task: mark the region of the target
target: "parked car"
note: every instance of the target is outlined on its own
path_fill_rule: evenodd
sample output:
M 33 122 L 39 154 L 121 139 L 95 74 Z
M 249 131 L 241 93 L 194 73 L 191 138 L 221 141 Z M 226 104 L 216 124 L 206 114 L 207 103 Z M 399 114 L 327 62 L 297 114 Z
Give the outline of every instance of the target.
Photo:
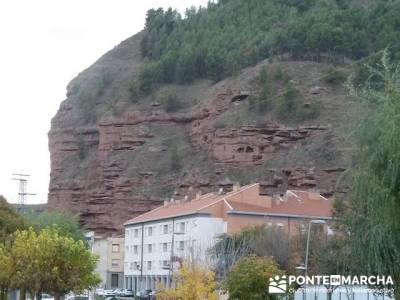
M 146 289 L 148 290 L 143 290 L 138 292 L 136 295 L 140 300 L 152 300 L 154 293 L 151 289 Z
M 124 289 L 123 289 L 120 295 L 120 296 L 125 297 L 134 297 L 134 292 L 132 290 Z
M 104 290 L 104 295 L 105 297 L 110 296 L 115 296 L 116 295 L 114 290 Z
M 101 296 L 105 296 L 105 290 L 103 288 L 99 288 L 95 290 L 95 294 Z
M 69 296 L 65 299 L 68 300 L 92 300 L 90 296 L 86 295 L 72 295 L 70 296 Z
M 41 299 L 46 300 L 54 300 L 54 297 L 48 294 L 41 294 Z

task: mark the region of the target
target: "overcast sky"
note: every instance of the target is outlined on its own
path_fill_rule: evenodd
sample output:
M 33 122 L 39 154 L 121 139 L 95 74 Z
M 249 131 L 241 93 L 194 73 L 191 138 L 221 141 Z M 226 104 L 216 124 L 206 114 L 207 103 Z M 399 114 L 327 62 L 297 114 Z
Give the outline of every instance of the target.
M 47 202 L 47 196 L 50 168 L 47 134 L 50 128 L 50 121 L 56 112 L 60 103 L 65 97 L 66 86 L 71 79 L 94 62 L 103 54 L 125 39 L 131 36 L 143 28 L 146 10 L 155 7 L 173 7 L 183 12 L 185 8 L 194 5 L 206 5 L 207 0 L 144 0 L 140 1 L 128 0 L 23 0 L 1 0 L 0 5 L 0 175 L 0 194 L 4 195 L 9 202 L 17 202 L 18 183 L 11 180 L 11 173 L 20 172 L 29 174 L 28 191 L 38 194 L 28 198 L 28 203 L 40 203 Z

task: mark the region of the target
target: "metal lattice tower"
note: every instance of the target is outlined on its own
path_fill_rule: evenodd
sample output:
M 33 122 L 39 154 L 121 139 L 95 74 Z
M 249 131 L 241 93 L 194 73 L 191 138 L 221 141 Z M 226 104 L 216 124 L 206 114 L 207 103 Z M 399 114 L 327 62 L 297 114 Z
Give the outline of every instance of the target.
M 37 194 L 29 193 L 27 191 L 27 177 L 31 176 L 27 174 L 23 174 L 15 173 L 17 174 L 12 174 L 13 176 L 17 176 L 11 179 L 19 181 L 19 182 L 18 203 L 21 209 L 24 205 L 26 205 L 26 200 L 28 195 L 35 195 Z

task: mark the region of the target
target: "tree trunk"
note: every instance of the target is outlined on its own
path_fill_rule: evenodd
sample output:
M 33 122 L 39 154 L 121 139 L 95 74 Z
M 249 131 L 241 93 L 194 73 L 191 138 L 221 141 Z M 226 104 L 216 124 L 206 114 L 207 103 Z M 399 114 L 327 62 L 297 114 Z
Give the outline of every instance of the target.
M 7 300 L 7 289 L 3 287 L 1 287 L 0 290 L 0 300 Z
M 57 294 L 54 295 L 54 300 L 61 300 L 61 295 L 57 293 Z
M 41 291 L 37 291 L 35 295 L 35 299 L 37 300 L 41 300 Z
M 25 300 L 26 298 L 26 291 L 23 287 L 22 289 L 21 287 L 19 295 L 19 300 Z

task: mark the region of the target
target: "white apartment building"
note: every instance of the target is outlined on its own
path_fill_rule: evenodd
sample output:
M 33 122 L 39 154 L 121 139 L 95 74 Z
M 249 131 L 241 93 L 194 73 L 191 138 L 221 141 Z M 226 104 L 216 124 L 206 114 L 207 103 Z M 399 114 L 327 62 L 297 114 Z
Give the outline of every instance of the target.
M 179 267 L 182 262 L 185 261 L 210 264 L 208 249 L 213 246 L 218 236 L 224 233 L 232 234 L 250 226 L 266 224 L 276 225 L 282 227 L 288 235 L 296 234 L 296 228 L 316 218 L 326 220 L 331 220 L 332 201 L 317 193 L 301 191 L 288 191 L 283 197 L 273 197 L 260 195 L 259 183 L 243 186 L 244 187 L 234 186 L 233 191 L 225 194 L 219 193 L 212 193 L 201 195 L 190 201 L 178 201 L 166 202 L 161 206 L 126 222 L 125 229 L 124 287 L 137 292 L 144 289 L 150 289 L 155 290 L 158 282 L 168 285 L 171 281 L 171 276 Z
M 168 285 L 170 281 L 171 275 L 179 266 L 182 260 L 192 260 L 204 262 L 207 256 L 205 251 L 213 245 L 215 238 L 226 231 L 226 222 L 218 218 L 211 218 L 197 214 L 185 216 L 180 216 L 142 223 L 134 223 L 126 224 L 125 233 L 125 261 L 124 266 L 125 288 L 135 291 L 146 289 L 155 289 L 158 281 Z

